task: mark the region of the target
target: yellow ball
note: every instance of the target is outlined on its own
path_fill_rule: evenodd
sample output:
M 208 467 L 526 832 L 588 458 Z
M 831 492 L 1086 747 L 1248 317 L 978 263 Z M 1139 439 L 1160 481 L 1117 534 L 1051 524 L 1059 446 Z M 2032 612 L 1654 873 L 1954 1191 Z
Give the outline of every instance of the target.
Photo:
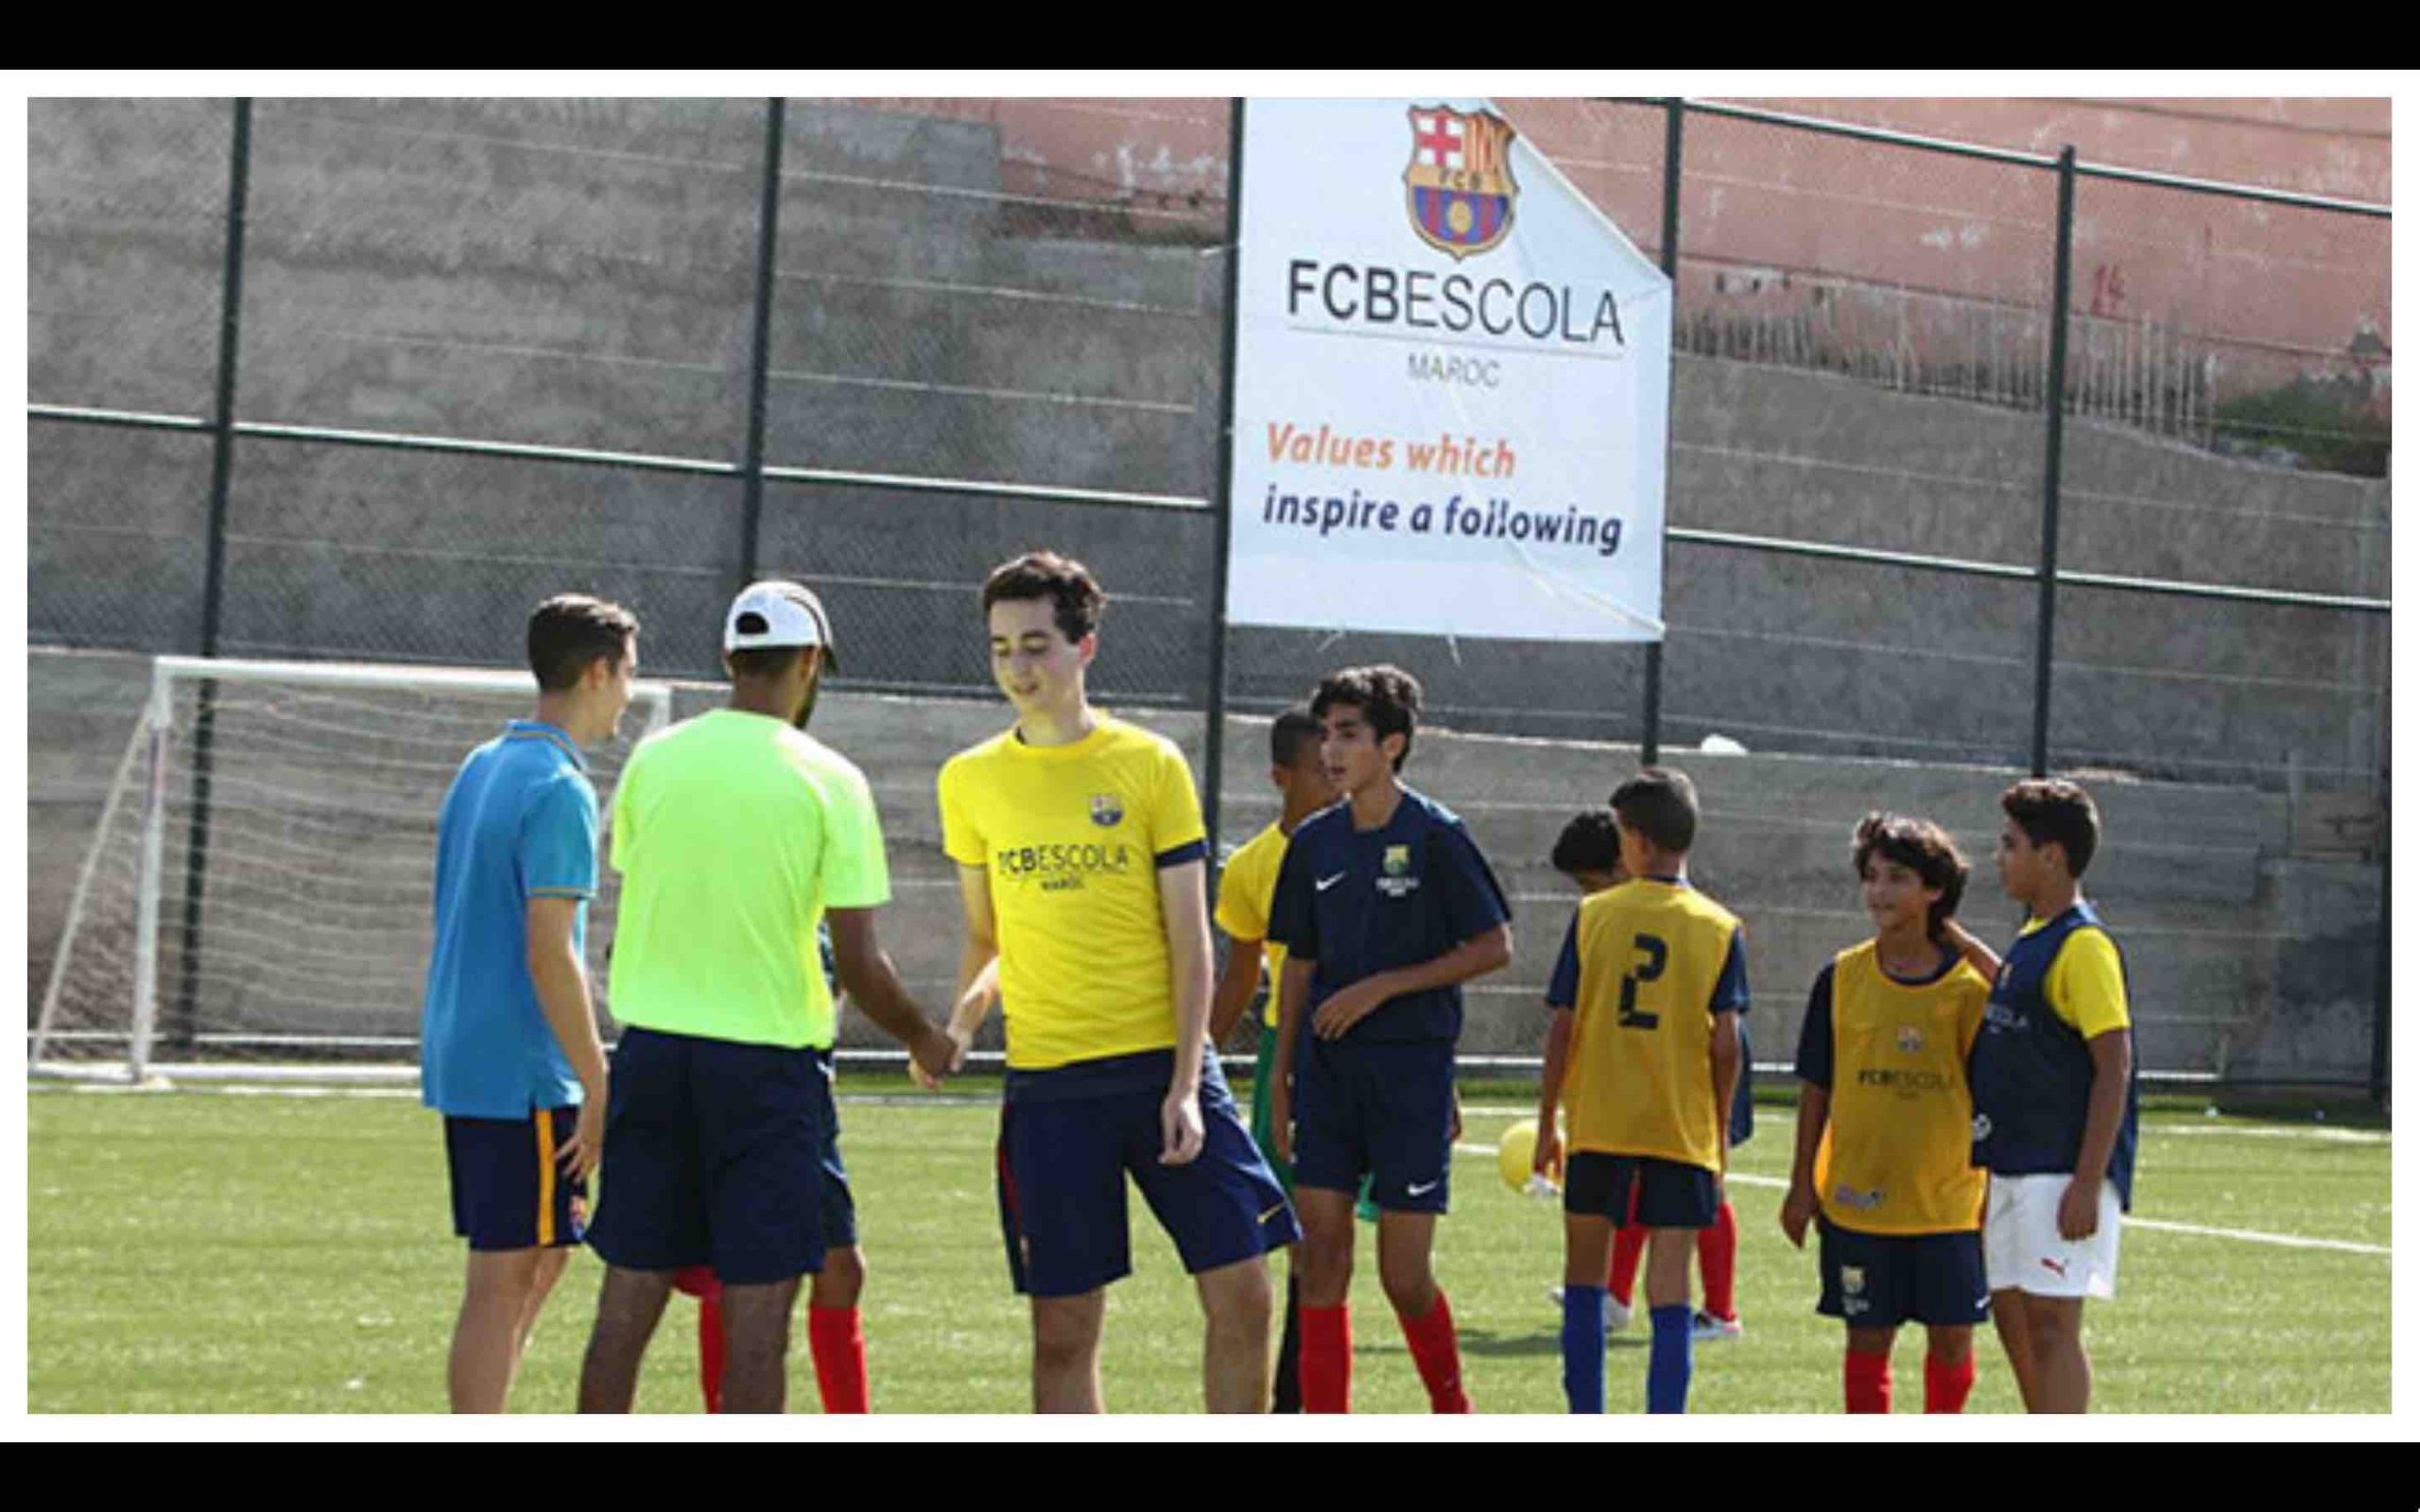
M 1532 1173 L 1537 1143 L 1538 1127 L 1535 1119 L 1525 1119 L 1511 1125 L 1500 1138 L 1496 1154 L 1500 1177 L 1508 1187 L 1517 1192 L 1525 1189 Z

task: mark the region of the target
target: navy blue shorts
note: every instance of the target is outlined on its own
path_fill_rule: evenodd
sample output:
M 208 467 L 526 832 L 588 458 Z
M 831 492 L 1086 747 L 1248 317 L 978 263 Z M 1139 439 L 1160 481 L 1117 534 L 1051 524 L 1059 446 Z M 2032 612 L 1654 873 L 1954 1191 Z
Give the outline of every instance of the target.
M 1839 1228 L 1818 1214 L 1822 1291 L 1817 1310 L 1822 1315 L 1841 1318 L 1852 1328 L 1893 1328 L 1910 1320 L 1934 1326 L 1973 1326 L 1988 1318 L 1990 1299 L 1979 1231 L 1911 1235 L 1877 1235 Z
M 1454 1044 L 1446 1040 L 1350 1044 L 1320 1040 L 1306 1031 L 1293 1086 L 1295 1186 L 1357 1194 L 1368 1175 L 1371 1199 L 1381 1211 L 1443 1213 L 1448 1209 L 1454 1094 Z
M 1174 1064 L 1171 1050 L 1088 1061 L 1043 1073 L 1010 1073 L 997 1150 L 998 1198 L 1012 1281 L 1017 1292 L 1040 1297 L 1083 1296 L 1131 1272 L 1126 1181 L 1131 1177 L 1192 1275 L 1250 1259 L 1300 1238 L 1300 1227 L 1283 1188 L 1249 1135 L 1214 1057 L 1204 1059 L 1200 1097 L 1205 1138 L 1200 1157 L 1184 1166 L 1162 1166 L 1161 1109 Z
M 1607 1217 L 1618 1227 L 1634 1224 L 1648 1228 L 1703 1228 L 1715 1225 L 1722 1195 L 1714 1172 L 1697 1165 L 1655 1158 L 1583 1151 L 1568 1154 L 1565 1163 L 1564 1210 L 1569 1214 Z
M 1748 1142 L 1754 1137 L 1754 1127 L 1753 1051 L 1748 1033 L 1745 1012 L 1737 1014 L 1740 1046 L 1740 1066 L 1728 1120 L 1727 1143 L 1734 1148 Z
M 709 1264 L 726 1285 L 767 1285 L 821 1271 L 827 1247 L 855 1242 L 853 1214 L 844 1235 L 826 1228 L 833 1209 L 849 1211 L 845 1181 L 833 1191 L 839 1165 L 829 1053 L 718 1040 L 630 1027 L 625 1029 L 613 1059 L 600 1199 L 588 1242 L 608 1263 L 630 1270 L 668 1270 Z
M 557 1154 L 576 1129 L 579 1108 L 565 1106 L 507 1120 L 446 1116 L 444 1126 L 455 1231 L 467 1239 L 473 1251 L 508 1251 L 539 1247 L 569 1247 L 581 1244 L 587 1226 L 587 1183 L 563 1179 Z

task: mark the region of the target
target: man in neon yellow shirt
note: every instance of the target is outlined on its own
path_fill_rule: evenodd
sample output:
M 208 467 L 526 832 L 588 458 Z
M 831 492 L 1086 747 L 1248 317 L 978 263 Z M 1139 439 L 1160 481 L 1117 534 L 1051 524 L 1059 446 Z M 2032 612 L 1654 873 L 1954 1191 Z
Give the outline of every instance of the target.
M 642 744 L 624 769 L 614 805 L 613 864 L 626 875 L 612 970 L 612 1010 L 625 1028 L 614 1059 L 604 1146 L 612 1175 L 588 1237 L 609 1266 L 581 1377 L 582 1411 L 629 1411 L 642 1357 L 681 1268 L 709 1264 L 721 1280 L 726 1352 L 721 1406 L 728 1412 L 782 1411 L 788 1323 L 802 1275 L 816 1274 L 809 1330 L 829 1408 L 865 1411 L 863 1353 L 855 1296 L 861 1276 L 829 1084 L 837 1015 L 820 963 L 816 925 L 828 913 L 838 976 L 847 994 L 934 1075 L 954 1067 L 954 1046 L 910 1000 L 874 934 L 873 914 L 890 893 L 878 816 L 862 773 L 804 731 L 833 647 L 828 620 L 816 595 L 795 583 L 768 580 L 743 591 L 725 619 L 725 661 L 734 681 L 729 706 L 682 723 Z
M 1013 1285 L 1031 1298 L 1034 1331 L 1033 1400 L 1037 1411 L 1102 1411 L 1098 1362 L 1107 1284 L 1129 1271 L 1125 1181 L 1134 1179 L 1195 1278 L 1206 1319 L 1205 1399 L 1210 1411 L 1256 1412 L 1266 1409 L 1270 1296 L 1264 1253 L 1299 1237 L 1292 1208 L 1237 1114 L 1206 1040 L 1212 965 L 1205 904 L 1206 838 L 1189 769 L 1172 742 L 1094 710 L 1083 688 L 1105 597 L 1080 562 L 1035 552 L 994 570 L 982 592 L 994 678 L 1017 713 L 1014 728 L 950 759 L 938 780 L 944 849 L 959 865 L 967 932 L 950 1035 L 963 1048 L 989 1006 L 979 982 L 995 958 L 1009 1040 L 998 1190 Z

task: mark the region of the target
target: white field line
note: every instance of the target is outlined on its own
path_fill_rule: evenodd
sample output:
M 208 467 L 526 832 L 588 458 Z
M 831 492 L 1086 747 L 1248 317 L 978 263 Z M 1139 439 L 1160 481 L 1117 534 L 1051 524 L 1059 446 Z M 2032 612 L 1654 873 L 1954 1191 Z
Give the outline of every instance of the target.
M 2390 1134 L 2350 1129 L 2230 1126 L 2147 1126 L 2149 1132 L 2162 1139 L 2172 1136 L 2289 1139 L 2357 1144 L 2388 1144 L 2393 1142 Z
M 2273 1245 L 2288 1247 L 2330 1250 L 2384 1257 L 2392 1256 L 2390 1247 L 2353 1242 L 2222 1228 L 2127 1216 L 2123 1220 L 2124 1228 L 2143 1228 Z M 1788 1189 L 1787 1179 L 1741 1172 L 1733 1172 L 1725 1178 L 1730 1182 L 1776 1189 Z M 1494 1146 L 1458 1143 L 1453 1147 L 1457 1154 L 1493 1158 L 1496 1153 Z
M 2214 1228 L 2139 1218 L 2129 1215 L 2123 1219 L 2123 1228 L 2137 1228 L 2274 1245 L 2288 1247 L 2325 1249 L 2384 1257 L 2392 1256 L 2391 1247 L 2344 1241 L 2327 1240 Z
M 2187 1125 L 2164 1123 L 2145 1127 L 2148 1136 L 2164 1139 L 2172 1136 L 2301 1140 L 2357 1144 L 2391 1144 L 2391 1134 L 2366 1130 L 2321 1127 L 2253 1126 L 2228 1124 Z M 1535 1117 L 1535 1107 L 1465 1105 L 1463 1111 L 1468 1118 L 1506 1117 L 1510 1118 Z M 1759 1125 L 1789 1126 L 1795 1124 L 1795 1109 L 1759 1107 L 1754 1115 Z
M 81 1095 L 158 1095 L 162 1094 L 292 1098 L 418 1099 L 421 1094 L 417 1087 L 390 1088 L 329 1087 L 277 1085 L 203 1085 L 194 1084 L 137 1086 L 120 1083 L 83 1084 L 41 1082 L 28 1084 L 28 1092 L 67 1093 Z

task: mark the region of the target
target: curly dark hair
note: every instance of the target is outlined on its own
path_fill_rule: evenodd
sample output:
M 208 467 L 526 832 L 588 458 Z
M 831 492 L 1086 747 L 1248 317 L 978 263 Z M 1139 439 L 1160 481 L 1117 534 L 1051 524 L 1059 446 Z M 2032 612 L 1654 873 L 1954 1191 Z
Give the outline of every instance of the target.
M 1555 869 L 1569 876 L 1580 871 L 1613 872 L 1621 869 L 1617 817 L 1609 807 L 1583 811 L 1569 821 L 1558 836 L 1548 859 Z
M 992 570 L 981 589 L 981 608 L 987 619 L 990 609 L 998 602 L 1046 600 L 1052 605 L 1054 624 L 1071 644 L 1097 631 L 1109 599 L 1083 563 L 1050 550 L 1028 552 Z
M 1877 853 L 1914 871 L 1927 888 L 1939 888 L 1943 896 L 1927 909 L 1927 933 L 1938 941 L 1947 920 L 1956 915 L 1970 868 L 1949 833 L 1938 823 L 1882 811 L 1869 813 L 1855 828 L 1853 845 L 1854 869 L 1860 880 L 1864 879 L 1869 860 Z
M 1309 711 L 1314 719 L 1322 719 L 1330 707 L 1340 704 L 1357 709 L 1378 740 L 1394 733 L 1404 736 L 1404 747 L 1393 760 L 1393 769 L 1400 773 L 1410 752 L 1422 700 L 1422 687 L 1413 676 L 1392 664 L 1341 669 L 1321 679 L 1312 696 Z

